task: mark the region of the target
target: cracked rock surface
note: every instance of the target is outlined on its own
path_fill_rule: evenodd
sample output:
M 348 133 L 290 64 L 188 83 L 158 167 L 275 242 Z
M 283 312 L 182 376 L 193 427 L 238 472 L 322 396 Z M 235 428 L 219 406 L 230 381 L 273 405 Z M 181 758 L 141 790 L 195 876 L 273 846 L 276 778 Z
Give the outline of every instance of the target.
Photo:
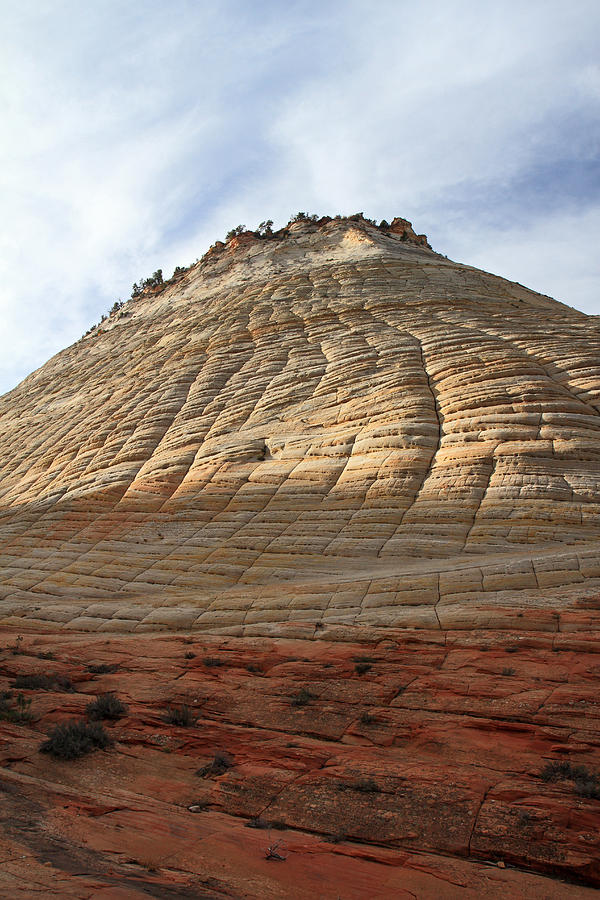
M 249 232 L 213 248 L 198 264 L 134 300 L 0 399 L 0 616 L 3 621 L 102 632 L 193 630 L 241 635 L 269 634 L 293 624 L 298 637 L 334 636 L 346 627 L 489 628 L 491 623 L 546 632 L 597 629 L 599 612 L 588 601 L 600 587 L 600 327 L 595 319 L 513 283 L 441 257 L 401 219 L 386 232 L 357 218 L 292 224 L 281 238 L 262 240 Z
M 69 679 L 73 688 L 24 689 L 32 719 L 25 724 L 0 723 L 0 896 L 13 898 L 68 897 L 102 900 L 143 897 L 329 900 L 479 898 L 591 900 L 600 885 L 600 800 L 578 794 L 571 780 L 546 781 L 540 776 L 549 761 L 565 761 L 598 772 L 600 727 L 598 643 L 566 635 L 414 631 L 389 629 L 385 639 L 367 642 L 169 635 L 25 634 L 17 644 L 13 629 L 0 632 L 0 691 L 11 688 L 17 677 L 42 672 Z M 57 722 L 84 719 L 90 699 L 111 690 L 128 707 L 121 719 L 104 722 L 113 744 L 77 760 L 54 759 L 38 749 Z M 190 722 L 177 726 L 164 721 L 167 709 L 190 709 Z M 270 846 L 285 859 L 265 859 Z

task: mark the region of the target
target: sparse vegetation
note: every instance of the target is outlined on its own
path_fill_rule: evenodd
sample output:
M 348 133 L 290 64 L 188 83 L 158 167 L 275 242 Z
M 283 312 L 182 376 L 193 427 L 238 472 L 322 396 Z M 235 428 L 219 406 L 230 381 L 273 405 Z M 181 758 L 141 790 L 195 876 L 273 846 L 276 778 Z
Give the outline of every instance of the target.
M 108 692 L 100 695 L 93 701 L 87 705 L 86 712 L 90 718 L 99 720 L 102 719 L 116 720 L 127 713 L 127 706 L 116 696 L 114 692 Z
M 32 720 L 33 716 L 30 711 L 31 699 L 25 699 L 24 695 L 20 692 L 15 699 L 12 691 L 4 691 L 0 693 L 0 721 L 10 722 L 16 724 L 24 724 Z
M 40 747 L 40 751 L 51 755 L 59 759 L 74 759 L 85 755 L 97 749 L 103 749 L 111 745 L 112 741 L 103 726 L 99 723 L 89 723 L 82 721 L 72 721 L 57 725 L 46 740 Z
M 600 800 L 600 778 L 598 775 L 591 773 L 587 775 L 576 779 L 574 785 L 575 793 L 582 797 Z
M 272 228 L 273 224 L 273 220 L 268 219 L 264 221 L 259 224 L 256 231 L 259 236 L 264 238 L 272 236 L 273 233 Z
M 157 269 L 153 274 L 153 275 L 145 279 L 140 280 L 139 285 L 138 283 L 134 283 L 131 294 L 131 298 L 134 299 L 138 297 L 147 289 L 157 287 L 163 284 L 163 278 L 162 269 Z
M 354 669 L 357 674 L 360 675 L 364 674 L 372 669 L 372 664 L 365 662 L 360 662 L 355 665 Z
M 184 655 L 185 659 L 190 660 L 194 658 L 195 658 L 195 653 L 191 651 L 187 651 Z
M 361 716 L 360 719 L 361 724 L 368 726 L 373 724 L 376 721 L 374 716 L 369 713 L 369 712 L 364 711 Z
M 205 657 L 203 660 L 203 664 L 207 667 L 219 667 L 224 665 L 224 660 L 216 657 Z
M 508 667 L 504 667 L 501 672 L 502 677 L 503 676 L 514 676 L 515 674 L 515 669 L 513 668 Z
M 229 231 L 226 235 L 226 241 L 229 241 L 245 232 L 246 230 L 246 225 L 240 224 Z
M 115 664 L 91 664 L 87 665 L 87 669 L 89 673 L 96 674 L 110 674 L 116 672 L 119 668 L 118 664 L 114 663 Z
M 574 778 L 580 767 L 575 767 L 566 761 L 551 761 L 544 766 L 540 773 L 542 780 L 546 782 L 554 782 L 567 779 Z
M 270 860 L 285 861 L 287 857 L 282 855 L 279 851 L 279 849 L 281 846 L 281 842 L 277 841 L 268 847 L 265 852 L 265 859 Z
M 364 212 L 360 212 L 352 215 L 348 217 L 350 221 L 363 221 L 376 227 L 377 227 L 376 220 L 365 217 Z
M 163 720 L 165 723 L 181 727 L 191 727 L 195 725 L 197 717 L 191 707 L 185 704 L 178 707 L 169 707 L 163 716 Z
M 308 705 L 312 699 L 315 699 L 315 695 L 314 695 L 309 691 L 305 688 L 301 688 L 295 695 L 293 695 L 290 702 L 293 707 L 302 707 Z
M 41 690 L 48 691 L 67 692 L 72 690 L 72 684 L 69 678 L 65 676 L 54 674 L 50 675 L 40 674 L 31 674 L 27 675 L 17 675 L 13 683 L 12 687 L 16 689 L 27 690 Z
M 289 224 L 293 224 L 299 222 L 316 222 L 319 217 L 315 214 L 308 214 L 304 212 L 299 212 L 291 218 Z
M 575 793 L 586 798 L 600 799 L 600 774 L 589 771 L 584 765 L 573 765 L 567 761 L 553 761 L 546 764 L 541 771 L 539 776 L 546 782 L 573 781 Z
M 371 778 L 362 777 L 364 778 L 359 778 L 355 785 L 353 786 L 354 790 L 358 791 L 362 793 L 379 793 L 381 790 L 374 780 Z
M 524 828 L 530 826 L 535 821 L 533 816 L 527 811 L 520 810 L 517 815 L 517 824 L 520 828 Z
M 235 765 L 233 758 L 226 751 L 217 751 L 214 756 L 213 760 L 209 763 L 197 770 L 196 775 L 200 777 L 220 776 Z

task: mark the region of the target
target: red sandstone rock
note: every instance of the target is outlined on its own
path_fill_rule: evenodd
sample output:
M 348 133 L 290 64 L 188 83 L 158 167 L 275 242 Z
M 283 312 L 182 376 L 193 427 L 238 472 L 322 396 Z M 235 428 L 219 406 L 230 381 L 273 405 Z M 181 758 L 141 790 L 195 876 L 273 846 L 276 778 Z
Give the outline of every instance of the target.
M 3 858 L 10 860 L 0 875 L 0 895 L 14 897 L 53 896 L 102 898 L 148 896 L 277 898 L 510 897 L 580 898 L 600 883 L 600 801 L 576 795 L 572 781 L 544 782 L 539 775 L 546 762 L 559 758 L 598 771 L 600 719 L 592 714 L 600 663 L 591 641 L 556 653 L 540 634 L 450 633 L 443 647 L 427 633 L 401 633 L 368 643 L 171 636 L 122 636 L 25 633 L 22 642 L 5 630 L 0 658 L 0 690 L 8 690 L 18 674 L 55 673 L 71 678 L 73 691 L 22 691 L 32 702 L 33 721 L 26 725 L 0 723 L 0 778 Z M 38 751 L 44 736 L 58 721 L 83 717 L 90 698 L 112 689 L 128 706 L 127 715 L 107 727 L 115 742 L 111 748 L 74 761 L 56 760 Z M 194 727 L 176 727 L 162 721 L 167 706 L 186 703 L 198 718 Z M 267 861 L 266 849 L 279 841 L 284 861 Z M 228 755 L 231 766 L 206 770 L 220 752 Z M 119 665 L 116 671 L 96 675 L 88 666 Z

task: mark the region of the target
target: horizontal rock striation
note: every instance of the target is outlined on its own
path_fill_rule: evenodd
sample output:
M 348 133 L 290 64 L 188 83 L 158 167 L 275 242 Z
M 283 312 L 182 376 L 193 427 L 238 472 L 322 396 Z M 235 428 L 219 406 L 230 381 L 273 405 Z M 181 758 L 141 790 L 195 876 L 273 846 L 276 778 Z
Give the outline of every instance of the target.
M 0 400 L 0 617 L 7 623 L 22 621 L 94 631 L 205 630 L 237 635 L 274 633 L 284 626 L 288 635 L 343 637 L 349 627 L 493 628 L 575 631 L 598 629 L 600 509 L 600 324 L 551 298 L 436 254 L 404 219 L 381 229 L 361 217 L 297 221 L 274 235 L 238 234 L 165 284 L 147 289 L 78 342 L 59 354 Z

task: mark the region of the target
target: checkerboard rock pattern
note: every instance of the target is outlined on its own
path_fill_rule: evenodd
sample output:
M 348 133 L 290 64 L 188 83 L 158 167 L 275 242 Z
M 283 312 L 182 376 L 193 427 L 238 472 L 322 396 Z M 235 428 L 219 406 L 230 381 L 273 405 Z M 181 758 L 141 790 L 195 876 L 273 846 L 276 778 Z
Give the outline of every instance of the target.
M 194 630 L 234 635 L 361 636 L 392 628 L 584 631 L 600 629 L 600 322 L 546 296 L 439 255 L 402 219 L 386 230 L 355 218 L 293 223 L 281 236 L 265 239 L 248 232 L 216 246 L 198 262 L 161 286 L 150 288 L 0 399 L 0 621 L 39 627 L 112 632 Z

